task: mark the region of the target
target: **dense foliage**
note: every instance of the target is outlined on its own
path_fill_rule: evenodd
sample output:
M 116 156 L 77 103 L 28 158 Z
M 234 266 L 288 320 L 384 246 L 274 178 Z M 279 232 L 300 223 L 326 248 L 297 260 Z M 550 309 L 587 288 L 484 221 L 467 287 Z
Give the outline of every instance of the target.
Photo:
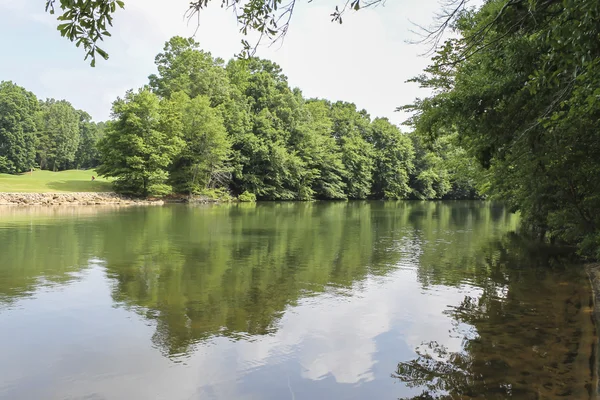
M 17 173 L 28 170 L 34 165 L 36 145 L 36 132 L 35 115 L 39 106 L 37 100 L 33 94 L 10 82 L 0 82 L 0 172 Z
M 254 58 L 225 62 L 200 49 L 193 39 L 173 37 L 156 58 L 158 73 L 149 77 L 149 86 L 137 92 L 132 91 L 112 105 L 114 121 L 108 123 L 106 135 L 100 143 L 100 174 L 115 178 L 115 188 L 121 192 L 138 195 L 162 195 L 172 192 L 186 194 L 229 193 L 251 199 L 277 200 L 348 199 L 407 199 L 473 198 L 477 196 L 476 181 L 456 176 L 465 172 L 463 165 L 469 161 L 453 140 L 445 140 L 436 147 L 416 142 L 417 138 L 403 133 L 385 118 L 371 119 L 367 112 L 350 103 L 304 98 L 299 89 L 291 89 L 280 67 L 270 61 Z
M 592 0 L 563 1 L 553 0 L 492 0 L 479 9 L 463 13 L 457 20 L 455 26 L 461 38 L 448 40 L 436 56 L 424 75 L 416 78 L 421 84 L 434 90 L 434 96 L 420 100 L 412 108 L 418 112 L 413 122 L 419 136 L 437 141 L 449 134 L 456 135 L 461 145 L 488 170 L 490 181 L 487 191 L 507 201 L 513 209 L 522 211 L 524 228 L 540 236 L 579 245 L 582 254 L 600 257 L 600 184 L 597 178 L 600 173 L 600 143 L 597 124 L 600 112 L 600 2 Z
M 90 115 L 83 111 L 77 110 L 68 102 L 64 100 L 58 101 L 51 99 L 39 102 L 34 94 L 9 81 L 0 83 L 0 173 L 21 173 L 35 168 L 48 169 L 53 171 L 74 168 L 90 168 L 98 165 L 98 151 L 96 145 L 103 132 L 104 124 L 97 124 L 91 121 Z
M 165 194 L 171 191 L 167 184 L 168 174 L 168 167 L 183 145 L 181 137 L 182 126 L 180 120 L 179 110 L 173 107 L 172 102 L 165 100 L 161 101 L 147 89 L 143 89 L 136 93 L 132 91 L 128 92 L 124 99 L 117 100 L 113 106 L 113 114 L 117 120 L 110 124 L 105 136 L 100 143 L 102 162 L 98 169 L 99 174 L 115 178 L 114 185 L 116 190 L 123 193 L 145 196 L 152 194 Z
M 158 73 L 150 76 L 148 86 L 137 91 L 131 91 L 113 103 L 111 122 L 95 124 L 86 112 L 77 110 L 65 100 L 38 101 L 33 94 L 9 82 L 0 85 L 0 133 L 4 139 L 0 143 L 0 172 L 18 173 L 38 168 L 54 171 L 75 168 L 96 168 L 101 175 L 112 178 L 116 191 L 137 196 L 153 196 L 170 194 L 241 195 L 247 199 L 273 200 L 354 199 L 422 199 L 473 198 L 478 196 L 478 170 L 463 167 L 474 164 L 457 145 L 457 140 L 440 139 L 437 144 L 425 143 L 416 135 L 403 133 L 385 118 L 374 119 L 351 103 L 304 98 L 300 90 L 291 88 L 280 67 L 271 61 L 254 58 L 225 62 L 200 49 L 194 40 L 174 36 L 156 58 Z

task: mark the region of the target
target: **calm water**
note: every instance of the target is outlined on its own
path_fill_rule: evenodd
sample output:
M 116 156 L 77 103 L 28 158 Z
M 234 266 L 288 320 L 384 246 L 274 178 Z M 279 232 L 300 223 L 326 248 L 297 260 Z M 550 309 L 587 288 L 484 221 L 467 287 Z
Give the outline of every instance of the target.
M 510 234 L 517 226 L 517 218 L 501 208 L 480 202 L 339 202 L 209 206 L 174 206 L 135 208 L 0 208 L 0 399 L 174 400 L 189 399 L 369 399 L 428 398 L 459 399 L 588 399 L 592 390 L 591 357 L 595 334 L 590 317 L 590 292 L 583 270 L 555 252 L 527 244 Z

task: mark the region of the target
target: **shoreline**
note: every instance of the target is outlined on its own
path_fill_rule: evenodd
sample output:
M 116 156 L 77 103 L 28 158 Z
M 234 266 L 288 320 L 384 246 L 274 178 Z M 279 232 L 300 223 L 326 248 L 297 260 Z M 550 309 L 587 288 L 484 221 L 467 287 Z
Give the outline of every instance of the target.
M 591 263 L 584 266 L 589 279 L 592 293 L 592 304 L 590 304 L 592 310 L 591 317 L 595 327 L 597 337 L 600 330 L 600 263 Z M 590 366 L 592 370 L 592 375 L 596 386 L 592 389 L 592 396 L 596 399 L 600 399 L 600 377 L 598 373 L 600 365 L 600 357 L 599 340 L 597 339 L 592 347 L 592 358 L 590 361 Z
M 170 196 L 163 198 L 139 198 L 123 195 L 113 192 L 8 192 L 0 192 L 0 206 L 76 206 L 83 205 L 87 206 L 116 205 L 160 205 L 177 203 L 198 204 L 213 204 L 222 203 L 222 200 L 201 196 Z
M 85 205 L 89 206 L 94 205 L 162 205 L 166 202 L 161 199 L 142 199 L 125 196 L 112 192 L 69 192 L 47 193 L 27 193 L 8 192 L 4 193 L 0 193 L 0 206 L 64 206 Z

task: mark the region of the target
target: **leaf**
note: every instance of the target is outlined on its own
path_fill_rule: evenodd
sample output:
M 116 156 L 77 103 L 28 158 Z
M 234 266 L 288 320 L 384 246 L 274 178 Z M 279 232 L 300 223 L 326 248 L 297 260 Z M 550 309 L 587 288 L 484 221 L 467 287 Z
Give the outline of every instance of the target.
M 105 51 L 100 48 L 97 47 L 96 50 L 100 56 L 101 56 L 106 60 L 108 59 L 108 55 Z
M 64 23 L 66 24 L 60 24 L 57 26 L 57 30 L 61 31 L 61 32 L 69 28 L 72 24 L 68 23 Z

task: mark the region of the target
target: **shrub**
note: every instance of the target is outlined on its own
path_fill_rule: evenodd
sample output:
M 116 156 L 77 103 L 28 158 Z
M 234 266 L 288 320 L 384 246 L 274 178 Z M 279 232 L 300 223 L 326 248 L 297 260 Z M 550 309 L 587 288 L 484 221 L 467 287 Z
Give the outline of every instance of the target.
M 247 191 L 244 192 L 238 196 L 238 200 L 241 202 L 256 202 L 256 195 Z

